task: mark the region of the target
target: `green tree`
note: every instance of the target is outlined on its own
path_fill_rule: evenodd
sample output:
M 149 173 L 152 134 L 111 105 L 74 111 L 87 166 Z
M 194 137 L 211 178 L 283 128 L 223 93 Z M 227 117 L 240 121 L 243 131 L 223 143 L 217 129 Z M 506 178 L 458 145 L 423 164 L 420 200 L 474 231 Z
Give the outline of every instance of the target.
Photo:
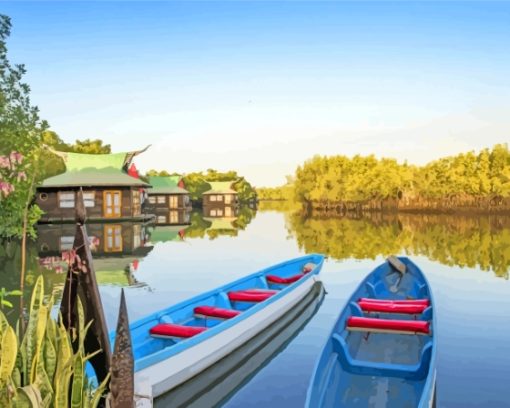
M 6 42 L 10 34 L 11 24 L 10 18 L 4 15 L 0 15 L 0 160 L 2 169 L 0 177 L 2 196 L 0 200 L 0 236 L 23 236 L 25 230 L 33 235 L 32 223 L 38 219 L 40 212 L 36 206 L 30 206 L 31 199 L 36 181 L 42 136 L 43 131 L 47 128 L 46 122 L 40 119 L 37 107 L 31 104 L 29 85 L 23 82 L 23 77 L 26 72 L 25 67 L 19 64 L 11 64 L 7 56 L 7 47 Z

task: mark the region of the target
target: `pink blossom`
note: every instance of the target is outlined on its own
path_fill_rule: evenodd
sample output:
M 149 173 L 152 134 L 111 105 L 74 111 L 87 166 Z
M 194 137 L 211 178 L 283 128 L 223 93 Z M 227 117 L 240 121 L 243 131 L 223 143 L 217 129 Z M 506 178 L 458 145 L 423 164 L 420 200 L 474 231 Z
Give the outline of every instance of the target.
M 93 237 L 89 237 L 89 247 L 91 251 L 96 251 L 100 244 L 100 239 L 97 237 L 91 236 Z
M 62 252 L 62 261 L 66 262 L 69 265 L 75 264 L 74 263 L 76 259 L 76 252 L 74 249 L 70 249 L 72 250 Z
M 17 152 L 11 152 L 9 156 L 11 161 L 15 163 L 21 164 L 23 160 L 23 156 L 21 153 Z
M 27 176 L 25 172 L 23 171 L 22 171 L 17 174 L 17 178 L 18 182 L 22 181 L 26 181 L 27 180 Z
M 5 168 L 10 169 L 11 165 L 9 158 L 6 156 L 0 156 L 0 168 Z
M 9 196 L 8 195 L 14 191 L 14 186 L 7 182 L 4 182 L 0 181 L 0 193 L 5 197 Z
M 54 269 L 56 274 L 60 274 L 63 273 L 63 267 L 59 265 L 56 265 Z

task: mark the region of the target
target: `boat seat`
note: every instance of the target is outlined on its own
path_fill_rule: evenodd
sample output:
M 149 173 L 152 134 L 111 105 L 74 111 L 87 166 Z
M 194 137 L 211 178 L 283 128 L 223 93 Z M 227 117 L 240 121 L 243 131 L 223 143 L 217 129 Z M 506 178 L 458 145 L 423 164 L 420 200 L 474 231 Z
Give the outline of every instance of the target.
M 388 299 L 368 298 L 361 298 L 357 301 L 360 302 L 369 302 L 385 304 L 399 304 L 412 305 L 410 304 L 430 306 L 430 300 L 428 299 L 414 299 L 392 300 Z
M 240 292 L 249 293 L 259 294 L 261 293 L 265 294 L 269 294 L 273 295 L 279 292 L 279 290 L 267 289 L 260 289 L 257 288 L 253 289 L 249 289 L 243 290 Z
M 405 314 L 409 314 L 414 315 L 423 313 L 427 307 L 425 304 L 405 304 L 399 303 L 377 302 L 363 302 L 361 301 L 357 303 L 363 312 L 371 313 L 386 313 Z
M 347 319 L 346 328 L 350 331 L 359 331 L 377 333 L 411 334 L 430 335 L 430 323 L 426 321 L 408 320 L 403 320 L 381 319 L 352 316 Z
M 264 301 L 274 295 L 271 293 L 257 293 L 242 291 L 233 291 L 228 293 L 228 297 L 230 301 L 256 302 L 260 302 Z
M 269 283 L 280 284 L 290 284 L 295 282 L 302 278 L 305 274 L 306 273 L 303 273 L 295 275 L 285 278 L 284 278 L 274 275 L 266 275 L 266 279 Z
M 242 312 L 234 310 L 209 306 L 200 306 L 194 308 L 194 313 L 196 317 L 202 317 L 222 319 L 229 319 L 234 317 L 240 314 Z
M 204 327 L 189 326 L 167 323 L 158 324 L 150 329 L 150 335 L 154 337 L 167 338 L 177 338 L 179 339 L 192 337 L 208 329 Z

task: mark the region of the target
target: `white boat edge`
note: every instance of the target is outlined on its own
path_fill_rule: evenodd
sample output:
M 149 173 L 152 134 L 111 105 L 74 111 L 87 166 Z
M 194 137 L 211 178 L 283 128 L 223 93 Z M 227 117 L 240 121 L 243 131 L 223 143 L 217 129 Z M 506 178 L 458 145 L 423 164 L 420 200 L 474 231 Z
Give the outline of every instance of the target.
M 135 373 L 135 402 L 137 408 L 148 408 L 153 406 L 153 399 L 186 381 L 220 360 L 237 348 L 262 331 L 278 319 L 295 305 L 310 291 L 315 283 L 320 281 L 320 277 L 314 274 L 300 284 L 286 295 L 240 322 L 208 339 L 165 360 L 145 368 Z

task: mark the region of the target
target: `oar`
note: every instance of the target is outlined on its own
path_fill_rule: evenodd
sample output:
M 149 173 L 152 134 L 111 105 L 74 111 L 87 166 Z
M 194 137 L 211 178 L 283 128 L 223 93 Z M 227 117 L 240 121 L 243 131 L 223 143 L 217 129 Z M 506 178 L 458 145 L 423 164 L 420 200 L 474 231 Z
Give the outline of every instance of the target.
M 390 256 L 386 259 L 390 265 L 394 270 L 395 271 L 390 274 L 392 274 L 397 272 L 401 274 L 395 283 L 390 289 L 391 292 L 394 293 L 398 291 L 398 287 L 403 277 L 406 272 L 406 265 L 395 256 Z

